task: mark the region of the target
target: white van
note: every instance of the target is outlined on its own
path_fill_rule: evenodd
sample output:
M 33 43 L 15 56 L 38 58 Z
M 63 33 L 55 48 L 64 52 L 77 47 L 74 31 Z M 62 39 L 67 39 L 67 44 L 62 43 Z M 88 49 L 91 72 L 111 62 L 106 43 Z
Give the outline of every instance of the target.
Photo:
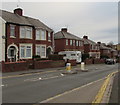
M 81 59 L 82 55 L 80 51 L 62 51 L 57 54 L 62 55 L 64 55 L 63 59 L 65 60 L 69 59 L 70 60 L 76 60 L 77 63 L 80 63 L 82 58 Z

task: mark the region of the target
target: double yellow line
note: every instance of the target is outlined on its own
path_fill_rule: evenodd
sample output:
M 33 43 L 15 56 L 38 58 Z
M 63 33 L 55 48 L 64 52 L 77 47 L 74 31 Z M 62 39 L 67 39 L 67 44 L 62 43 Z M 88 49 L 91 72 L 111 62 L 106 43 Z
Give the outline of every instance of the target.
M 116 72 L 114 72 L 108 75 L 106 79 L 100 89 L 94 100 L 92 101 L 92 105 L 99 105 L 101 102 L 104 94 L 108 85 L 110 81 L 110 79 L 114 74 L 118 72 L 117 70 Z

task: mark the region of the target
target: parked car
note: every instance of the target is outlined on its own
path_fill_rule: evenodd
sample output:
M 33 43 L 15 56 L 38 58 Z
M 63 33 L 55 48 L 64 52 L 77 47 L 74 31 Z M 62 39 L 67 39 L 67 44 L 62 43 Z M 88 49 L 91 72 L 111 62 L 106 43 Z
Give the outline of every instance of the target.
M 106 59 L 105 63 L 108 64 L 115 64 L 116 63 L 115 59 Z

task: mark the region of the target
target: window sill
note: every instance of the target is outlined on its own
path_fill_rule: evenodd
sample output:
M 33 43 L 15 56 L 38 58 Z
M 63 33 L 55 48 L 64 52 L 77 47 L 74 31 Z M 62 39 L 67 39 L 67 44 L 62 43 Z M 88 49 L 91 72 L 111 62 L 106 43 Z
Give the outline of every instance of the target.
M 22 39 L 27 39 L 32 40 L 32 38 L 19 38 Z
M 10 38 L 17 38 L 14 36 L 10 36 Z

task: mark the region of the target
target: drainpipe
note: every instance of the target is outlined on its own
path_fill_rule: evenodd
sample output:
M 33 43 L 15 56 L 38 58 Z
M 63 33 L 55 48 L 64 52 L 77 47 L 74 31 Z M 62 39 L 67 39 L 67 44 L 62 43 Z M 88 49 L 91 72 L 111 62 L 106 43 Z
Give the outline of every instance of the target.
M 5 23 L 5 62 L 7 62 L 7 23 Z
M 54 37 L 54 30 L 52 33 L 52 42 L 53 54 L 55 50 L 55 46 Z

